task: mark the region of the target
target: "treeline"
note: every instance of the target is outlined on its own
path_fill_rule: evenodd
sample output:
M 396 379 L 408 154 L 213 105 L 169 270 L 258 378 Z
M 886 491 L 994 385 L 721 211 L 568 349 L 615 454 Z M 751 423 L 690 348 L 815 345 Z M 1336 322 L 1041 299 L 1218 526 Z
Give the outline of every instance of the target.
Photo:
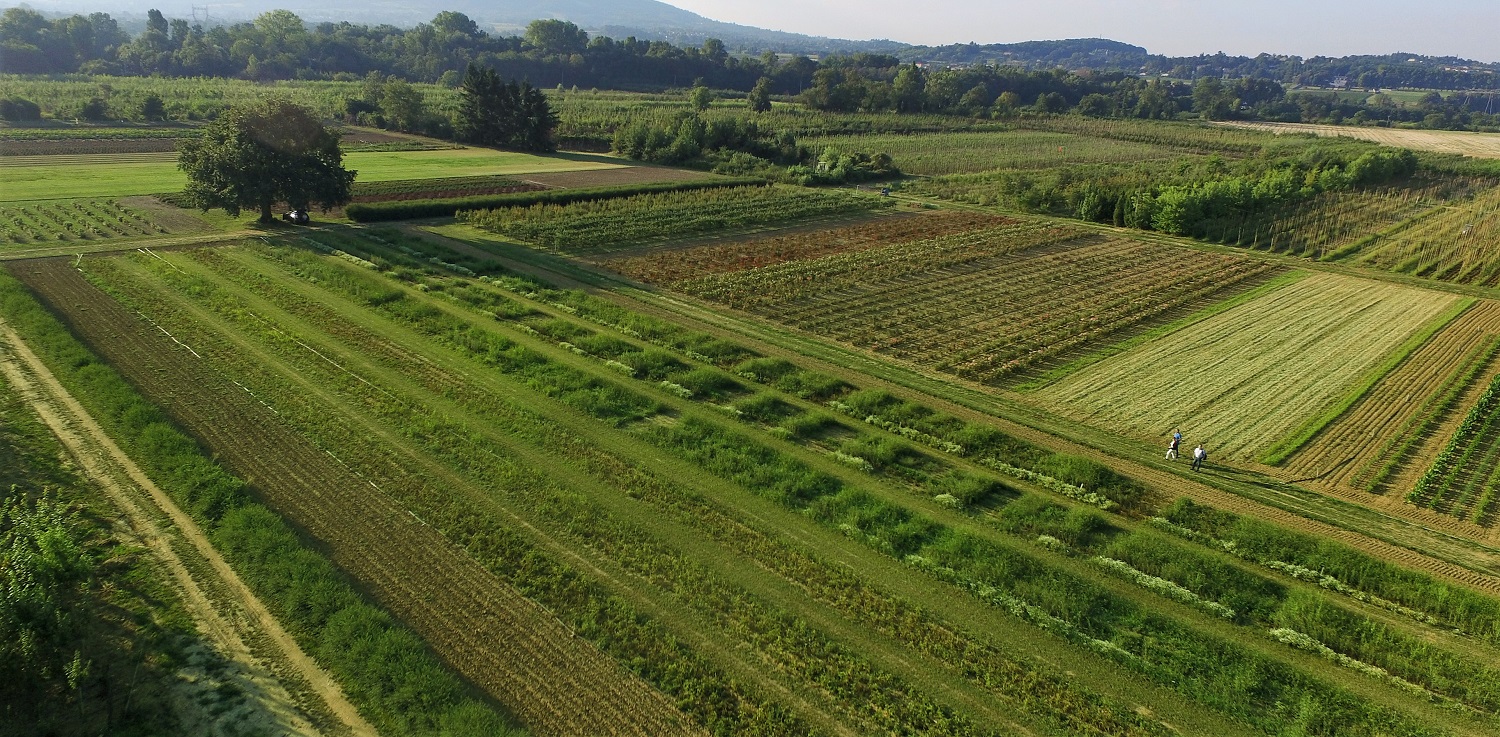
M 1321 142 L 1290 148 L 1270 149 L 1255 157 L 1229 160 L 1215 154 L 1193 164 L 1138 162 L 1127 165 L 1095 164 L 1058 167 L 1040 172 L 1012 170 L 931 180 L 910 185 L 926 194 L 981 204 L 999 204 L 1025 210 L 1144 230 L 1238 242 L 1244 234 L 1252 237 L 1261 219 L 1283 207 L 1325 193 L 1368 187 L 1412 176 L 1425 162 L 1429 171 L 1447 171 L 1446 161 L 1430 157 L 1424 160 L 1409 150 L 1388 148 L 1360 142 Z M 1463 169 L 1484 176 L 1485 169 Z
M 471 64 L 536 87 L 581 87 L 632 90 L 660 90 L 693 86 L 748 95 L 753 110 L 769 106 L 769 95 L 791 96 L 817 110 L 945 114 L 999 118 L 1023 112 L 1075 113 L 1096 117 L 1254 119 L 1312 123 L 1403 124 L 1429 128 L 1476 129 L 1500 127 L 1500 110 L 1490 95 L 1434 93 L 1416 104 L 1400 104 L 1387 94 L 1354 99 L 1333 93 L 1288 95 L 1282 83 L 1308 81 L 1271 63 L 1281 57 L 1259 57 L 1246 68 L 1198 64 L 1140 73 L 1126 63 L 1136 47 L 1117 45 L 1086 53 L 1086 43 L 1072 53 L 1116 59 L 1113 66 L 1099 71 L 1068 61 L 1034 71 L 1007 63 L 983 63 L 941 68 L 905 63 L 895 55 L 859 53 L 822 58 L 731 55 L 722 42 L 711 38 L 699 46 L 678 46 L 662 41 L 592 37 L 570 22 L 536 20 L 519 36 L 488 35 L 463 13 L 445 11 L 411 29 L 326 22 L 310 27 L 289 10 L 270 11 L 247 23 L 205 28 L 150 10 L 145 31 L 131 39 L 108 14 L 77 15 L 51 20 L 31 9 L 11 8 L 0 14 L 0 71 L 23 74 L 87 73 L 104 75 L 242 78 L 252 80 L 388 80 L 396 83 L 389 101 L 367 95 L 350 113 L 381 112 L 397 129 L 431 132 L 432 118 L 412 123 L 409 103 L 421 94 L 399 85 L 426 82 L 457 88 Z M 1386 87 L 1402 82 L 1389 67 L 1379 65 L 1348 83 Z M 150 111 L 108 111 L 102 104 L 72 112 L 83 120 L 139 116 L 151 120 Z M 8 120 L 33 119 L 38 111 L 25 100 L 7 100 L 0 116 Z M 1444 81 L 1456 87 L 1495 83 L 1493 72 L 1485 76 Z
M 1071 39 L 1000 44 L 958 44 L 936 47 L 914 47 L 894 52 L 905 61 L 968 65 L 999 63 L 1034 69 L 1064 68 L 1164 75 L 1179 79 L 1256 77 L 1286 84 L 1327 87 L 1341 77 L 1350 86 L 1368 90 L 1398 88 L 1445 90 L 1500 90 L 1500 66 L 1452 57 L 1437 57 L 1408 54 L 1364 55 L 1337 57 L 1260 54 L 1252 57 L 1220 53 L 1181 57 L 1150 54 L 1146 48 L 1104 39 Z
M 761 128 L 754 120 L 734 119 L 706 120 L 696 113 L 686 112 L 664 125 L 641 121 L 619 127 L 613 138 L 612 150 L 631 159 L 656 163 L 696 166 L 723 175 L 752 176 L 805 185 L 836 184 L 891 178 L 901 174 L 888 154 L 828 149 L 817 150 L 798 144 L 793 134 Z

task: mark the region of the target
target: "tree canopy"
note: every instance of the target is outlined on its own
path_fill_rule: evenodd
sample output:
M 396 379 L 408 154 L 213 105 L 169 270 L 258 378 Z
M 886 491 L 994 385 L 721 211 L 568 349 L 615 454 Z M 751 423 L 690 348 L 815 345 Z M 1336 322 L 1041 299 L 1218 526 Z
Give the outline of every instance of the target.
M 493 68 L 469 65 L 460 88 L 460 106 L 455 122 L 455 132 L 460 140 L 480 145 L 499 146 L 531 151 L 554 151 L 553 134 L 559 120 L 544 95 L 528 83 L 503 80 Z
M 230 109 L 204 128 L 200 138 L 186 140 L 180 147 L 179 166 L 187 175 L 189 181 L 184 193 L 192 204 L 206 211 L 217 207 L 236 217 L 244 209 L 259 210 L 261 222 L 271 221 L 273 208 L 278 202 L 303 211 L 316 203 L 323 211 L 348 202 L 356 172 L 344 168 L 338 134 L 325 127 L 309 110 L 282 100 L 273 100 Z

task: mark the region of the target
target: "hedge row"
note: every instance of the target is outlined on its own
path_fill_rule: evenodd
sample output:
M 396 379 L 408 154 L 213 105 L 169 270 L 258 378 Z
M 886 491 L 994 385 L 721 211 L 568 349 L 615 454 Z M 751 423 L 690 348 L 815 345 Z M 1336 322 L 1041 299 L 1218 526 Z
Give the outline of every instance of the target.
M 770 184 L 764 180 L 752 178 L 716 178 L 701 180 L 622 185 L 602 187 L 559 189 L 470 197 L 351 204 L 346 209 L 347 217 L 357 222 L 371 222 L 452 216 L 462 210 L 483 210 L 510 207 L 526 207 L 538 204 L 569 204 L 583 201 L 609 199 L 642 194 L 746 186 L 765 186 Z
M 518 734 L 500 712 L 466 694 L 467 688 L 415 635 L 385 611 L 368 603 L 328 559 L 303 543 L 287 523 L 273 511 L 253 501 L 244 481 L 214 462 L 193 439 L 177 428 L 162 410 L 135 390 L 120 374 L 85 347 L 58 319 L 44 309 L 21 283 L 0 270 L 0 313 L 26 338 L 28 343 L 120 444 L 204 530 L 211 541 L 258 596 L 263 599 L 301 646 L 336 677 L 345 691 L 382 734 L 445 737 Z

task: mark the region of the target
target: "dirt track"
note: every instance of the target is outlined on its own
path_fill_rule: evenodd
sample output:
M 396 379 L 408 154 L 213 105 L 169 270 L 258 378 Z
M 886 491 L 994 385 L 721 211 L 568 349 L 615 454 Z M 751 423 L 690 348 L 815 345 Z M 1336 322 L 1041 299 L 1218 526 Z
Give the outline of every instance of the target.
M 221 557 L 194 522 L 136 466 L 49 371 L 7 323 L 0 321 L 0 343 L 7 351 L 0 354 L 0 370 L 7 382 L 22 393 L 88 476 L 123 514 L 135 534 L 166 568 L 183 597 L 183 602 L 204 634 L 223 653 L 247 671 L 246 679 L 262 692 L 256 698 L 278 712 L 276 722 L 259 726 L 300 735 L 317 735 L 317 731 L 298 715 L 275 705 L 291 700 L 264 670 L 245 642 L 249 638 L 266 637 L 282 661 L 321 699 L 332 717 L 340 722 L 339 734 L 372 737 L 378 734 L 347 699 L 338 684 L 306 654 Z M 240 623 L 218 611 L 202 586 L 191 574 L 151 515 L 136 502 L 136 493 L 144 494 L 171 522 L 177 533 L 207 562 L 215 580 L 206 584 L 225 591 L 248 617 Z M 139 491 L 127 491 L 117 471 Z
M 537 734 L 658 735 L 686 733 L 681 715 L 662 695 L 621 668 L 584 639 L 576 637 L 548 611 L 521 596 L 366 479 L 279 422 L 259 401 L 218 373 L 207 360 L 192 357 L 161 332 L 137 319 L 81 277 L 66 261 L 38 261 L 14 267 L 13 271 L 66 318 L 84 339 L 241 474 L 250 478 L 268 503 L 326 546 L 334 562 L 362 582 L 377 600 L 421 635 L 441 657 L 486 693 L 515 710 L 527 727 Z

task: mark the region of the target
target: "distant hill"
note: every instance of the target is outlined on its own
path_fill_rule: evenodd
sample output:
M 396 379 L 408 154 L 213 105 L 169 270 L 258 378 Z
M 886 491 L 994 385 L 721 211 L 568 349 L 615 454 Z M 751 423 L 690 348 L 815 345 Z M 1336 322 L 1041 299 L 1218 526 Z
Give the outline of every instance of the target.
M 246 21 L 272 9 L 288 9 L 310 23 L 345 22 L 409 27 L 429 21 L 442 10 L 462 12 L 491 34 L 516 35 L 533 20 L 543 18 L 567 20 L 596 35 L 670 41 L 677 44 L 700 44 L 706 38 L 719 38 L 732 50 L 758 53 L 767 50 L 789 53 L 818 54 L 866 52 L 893 53 L 910 45 L 886 40 L 864 41 L 834 39 L 764 29 L 713 20 L 656 0 L 431 0 L 412 2 L 401 0 L 241 0 L 232 4 L 207 4 L 214 23 Z M 182 7 L 154 0 L 116 0 L 120 5 L 111 5 L 111 0 L 0 0 L 0 8 L 21 4 L 49 14 L 107 12 L 122 20 L 122 25 L 132 32 L 140 32 L 147 8 L 159 7 L 170 17 L 181 17 Z
M 1015 63 L 1031 66 L 1039 65 L 1060 66 L 1072 69 L 1083 68 L 1105 68 L 1128 69 L 1144 64 L 1151 56 L 1145 48 L 1107 39 L 1090 38 L 1049 41 L 1033 41 L 1005 44 L 957 44 L 934 47 L 912 46 L 893 53 L 905 61 L 919 61 L 942 64 Z

